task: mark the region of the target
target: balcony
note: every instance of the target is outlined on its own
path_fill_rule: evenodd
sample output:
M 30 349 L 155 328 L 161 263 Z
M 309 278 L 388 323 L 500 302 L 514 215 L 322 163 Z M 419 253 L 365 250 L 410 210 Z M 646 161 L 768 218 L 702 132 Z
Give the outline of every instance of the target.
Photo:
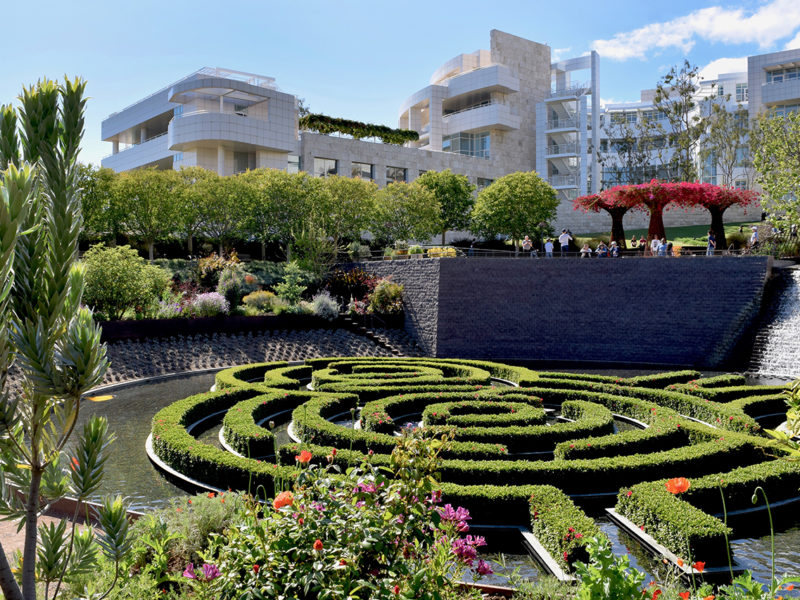
M 130 146 L 122 150 L 115 154 L 108 155 L 102 159 L 101 163 L 103 167 L 110 168 L 117 172 L 133 169 L 162 160 L 169 157 L 174 153 L 169 150 L 167 142 L 167 133 L 161 133 L 141 143 Z
M 549 178 L 549 182 L 554 188 L 573 187 L 578 187 L 578 176 L 575 174 L 559 174 L 557 175 L 551 175 Z
M 550 157 L 562 155 L 576 155 L 578 151 L 578 144 L 575 142 L 568 142 L 568 143 L 548 145 L 546 149 L 546 156 Z
M 182 150 L 204 141 L 222 141 L 238 143 L 251 149 L 267 149 L 288 152 L 296 151 L 297 143 L 295 136 L 293 120 L 267 121 L 231 113 L 225 113 L 206 111 L 195 111 L 177 116 L 169 123 L 168 138 L 168 147 L 173 150 Z
M 575 83 L 568 86 L 551 90 L 547 99 L 574 98 L 580 97 L 590 91 L 590 85 L 587 83 Z
M 490 103 L 472 107 L 448 114 L 442 118 L 443 126 L 443 135 L 450 135 L 462 132 L 478 131 L 487 129 L 506 130 L 515 130 L 520 128 L 520 117 L 512 114 L 508 105 L 500 103 Z
M 559 118 L 546 121 L 548 122 L 546 127 L 548 131 L 552 130 L 563 129 L 577 129 L 579 124 L 579 119 L 576 117 L 570 117 L 566 118 Z
M 800 99 L 800 79 L 796 78 L 777 82 L 766 83 L 761 86 L 762 103 L 766 105 L 772 104 L 785 103 Z

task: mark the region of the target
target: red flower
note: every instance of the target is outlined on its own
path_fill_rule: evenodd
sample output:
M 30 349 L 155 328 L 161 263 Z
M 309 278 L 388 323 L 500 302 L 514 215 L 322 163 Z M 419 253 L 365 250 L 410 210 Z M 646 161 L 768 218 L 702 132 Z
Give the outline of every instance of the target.
M 693 564 L 693 568 L 699 573 L 702 573 L 704 570 L 706 562 L 698 561 Z
M 690 487 L 690 483 L 688 479 L 681 477 L 668 480 L 665 485 L 667 490 L 671 493 L 676 495 L 687 491 Z
M 691 592 L 690 591 L 686 591 L 678 594 L 681 599 L 684 600 L 688 600 L 691 594 Z
M 331 454 L 332 456 L 336 456 L 337 452 L 337 450 L 336 448 L 332 448 L 331 450 Z
M 347 564 L 347 561 L 344 559 L 340 559 L 339 561 L 339 565 L 343 566 Z
M 296 461 L 302 464 L 308 464 L 312 458 L 312 453 L 308 451 L 304 450 L 296 457 Z
M 260 567 L 258 564 L 254 564 L 252 567 L 253 572 L 257 574 L 259 571 Z
M 316 539 L 313 545 L 313 549 L 317 551 L 321 551 L 324 547 L 323 544 L 320 539 Z
M 653 593 L 651 599 L 652 600 L 657 600 L 658 598 L 662 593 L 663 592 L 659 589 L 656 589 Z
M 293 494 L 289 491 L 284 491 L 277 495 L 273 502 L 273 506 L 276 510 L 288 505 L 292 504 L 294 500 Z
M 395 585 L 393 588 L 393 593 L 396 595 L 398 595 L 400 591 L 400 589 L 399 585 Z
M 214 492 L 210 492 L 207 494 L 208 498 L 213 498 L 215 497 L 215 493 Z

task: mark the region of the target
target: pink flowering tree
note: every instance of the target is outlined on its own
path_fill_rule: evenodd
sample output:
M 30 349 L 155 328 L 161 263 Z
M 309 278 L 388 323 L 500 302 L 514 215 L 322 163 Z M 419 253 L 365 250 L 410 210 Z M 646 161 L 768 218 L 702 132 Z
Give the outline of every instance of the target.
M 626 247 L 626 238 L 623 223 L 623 219 L 626 213 L 631 209 L 641 205 L 641 199 L 634 194 L 618 193 L 621 188 L 626 188 L 630 186 L 618 186 L 597 194 L 592 194 L 578 197 L 573 202 L 574 209 L 578 210 L 598 212 L 602 210 L 606 212 L 611 216 L 612 222 L 610 241 L 616 241 L 622 249 Z
M 732 206 L 736 205 L 744 207 L 759 205 L 759 193 L 752 191 L 708 184 L 682 182 L 674 185 L 680 187 L 684 204 L 688 206 L 700 206 L 708 210 L 711 215 L 711 223 L 710 228 L 713 232 L 716 239 L 717 247 L 727 247 L 723 218 L 725 211 Z

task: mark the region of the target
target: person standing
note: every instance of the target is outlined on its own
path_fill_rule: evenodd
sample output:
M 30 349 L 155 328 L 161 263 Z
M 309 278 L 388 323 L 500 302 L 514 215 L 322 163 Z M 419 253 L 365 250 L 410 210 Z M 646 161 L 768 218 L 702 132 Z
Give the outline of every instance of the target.
M 758 245 L 759 239 L 758 232 L 758 228 L 755 226 L 752 227 L 752 232 L 749 243 L 750 248 L 754 248 Z
M 707 245 L 707 249 L 706 256 L 712 256 L 715 254 L 716 244 L 716 240 L 712 229 L 708 231 Z
M 532 253 L 533 245 L 528 235 L 525 235 L 522 243 L 522 247 L 523 251 L 529 253 L 529 256 L 533 257 Z
M 660 244 L 660 240 L 656 237 L 655 237 L 651 240 L 650 247 L 651 253 L 653 256 L 657 256 L 659 251 Z
M 647 241 L 644 235 L 642 235 L 639 240 L 639 247 L 640 247 L 644 257 L 645 253 L 646 255 L 647 247 Z
M 665 257 L 667 256 L 668 246 L 666 239 L 662 238 L 659 243 L 657 247 L 657 255 Z
M 553 258 L 553 254 L 554 244 L 552 239 L 548 239 L 545 244 L 545 248 L 546 258 Z
M 572 236 L 569 233 L 566 229 L 562 229 L 562 234 L 558 237 L 561 249 L 561 257 L 567 256 L 569 248 L 569 242 L 573 240 Z

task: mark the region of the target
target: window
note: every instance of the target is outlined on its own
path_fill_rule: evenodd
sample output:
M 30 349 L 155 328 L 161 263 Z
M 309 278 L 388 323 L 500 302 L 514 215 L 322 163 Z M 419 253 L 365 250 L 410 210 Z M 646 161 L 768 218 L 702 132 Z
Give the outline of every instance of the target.
M 387 183 L 400 182 L 405 182 L 407 179 L 407 169 L 399 167 L 386 166 L 386 177 Z
M 485 158 L 490 158 L 490 132 L 480 132 L 478 133 L 461 133 L 449 136 L 445 136 L 442 141 L 442 150 L 446 152 L 452 152 L 464 155 Z
M 734 188 L 737 189 L 747 189 L 747 181 L 742 179 L 736 179 L 734 183 Z
M 234 104 L 234 107 L 233 112 L 238 115 L 241 116 L 247 116 L 248 109 L 248 105 Z
M 233 152 L 234 160 L 234 173 L 242 173 L 248 170 L 255 169 L 255 152 Z
M 611 124 L 620 124 L 624 122 L 625 120 L 625 114 L 621 112 L 614 112 L 616 113 L 611 113 Z
M 483 190 L 494 182 L 494 179 L 484 178 L 478 177 L 477 180 L 477 187 L 478 191 Z
M 779 69 L 766 72 L 766 79 L 767 83 L 776 83 L 793 80 L 800 78 L 800 68 L 794 67 L 793 68 Z
M 183 152 L 176 152 L 173 156 L 173 165 L 174 167 L 180 165 L 181 162 L 182 164 L 183 158 Z
M 185 105 L 181 104 L 177 106 L 176 106 L 173 111 L 175 117 L 180 117 L 183 113 L 184 106 Z
M 724 91 L 724 86 L 720 84 L 720 85 L 717 86 L 717 96 L 720 97 L 724 96 L 725 92 Z
M 301 170 L 300 165 L 300 157 L 296 155 L 288 155 L 287 168 L 287 172 L 293 174 L 297 174 Z
M 785 116 L 790 113 L 800 110 L 800 104 L 781 104 L 773 107 L 776 116 Z
M 631 112 L 626 112 L 625 115 L 625 121 L 630 124 L 635 124 L 637 121 L 637 112 L 633 111 Z
M 337 160 L 333 159 L 321 158 L 314 157 L 314 176 L 319 177 L 324 177 L 337 174 Z
M 355 178 L 359 178 L 369 180 L 373 180 L 373 165 L 368 163 L 352 162 L 351 172 L 351 176 Z
M 736 102 L 744 102 L 748 101 L 748 83 L 736 83 Z

